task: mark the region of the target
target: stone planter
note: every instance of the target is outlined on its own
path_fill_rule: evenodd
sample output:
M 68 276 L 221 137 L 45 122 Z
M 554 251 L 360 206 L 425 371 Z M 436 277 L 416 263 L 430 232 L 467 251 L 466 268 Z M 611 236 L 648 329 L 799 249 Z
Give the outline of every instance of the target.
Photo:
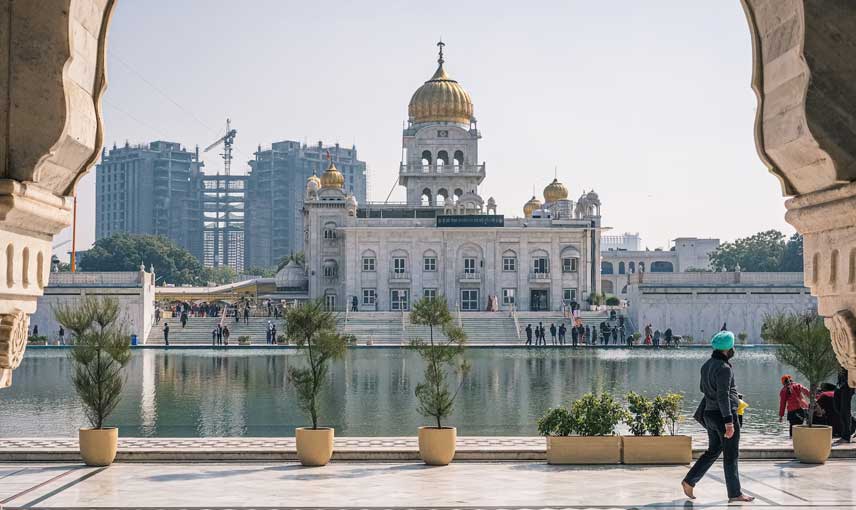
M 673 436 L 622 436 L 622 459 L 624 464 L 689 464 L 692 460 L 692 440 L 690 436 L 677 435 Z
M 832 435 L 832 427 L 824 425 L 817 425 L 810 427 L 803 425 L 797 425 L 793 427 L 793 444 L 795 456 L 800 462 L 814 464 L 824 464 L 829 457 L 831 451 Z
M 547 436 L 547 464 L 621 464 L 621 449 L 622 441 L 620 436 Z
M 116 455 L 118 443 L 118 429 L 114 427 L 101 429 L 79 429 L 79 447 L 81 456 L 86 464 L 90 466 L 109 466 L 114 460 Z
M 448 465 L 454 458 L 456 446 L 456 428 L 452 427 L 445 427 L 441 428 L 431 427 L 420 427 L 418 430 L 418 440 L 420 456 L 425 463 L 429 465 L 442 466 Z
M 320 428 L 316 429 L 306 428 L 296 428 L 296 445 L 298 458 L 302 465 L 307 466 L 324 466 L 330 461 L 333 452 L 334 434 L 334 428 Z

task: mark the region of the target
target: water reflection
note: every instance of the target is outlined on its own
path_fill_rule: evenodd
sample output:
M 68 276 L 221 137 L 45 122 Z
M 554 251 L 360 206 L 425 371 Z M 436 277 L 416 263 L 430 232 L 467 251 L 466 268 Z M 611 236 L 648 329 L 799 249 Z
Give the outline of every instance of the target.
M 286 376 L 289 365 L 304 363 L 302 357 L 291 350 L 146 350 L 135 352 L 127 370 L 128 378 L 124 398 L 109 422 L 120 427 L 124 436 L 287 436 L 308 421 L 299 410 Z M 588 391 L 610 391 L 621 395 L 630 390 L 651 394 L 670 391 L 686 392 L 685 411 L 690 414 L 698 400 L 698 368 L 709 353 L 705 350 L 685 349 L 678 351 L 619 350 L 577 351 L 566 350 L 472 349 L 466 354 L 473 367 L 462 385 L 454 415 L 447 420 L 463 435 L 534 435 L 536 418 L 548 407 L 564 404 Z M 417 414 L 414 390 L 424 366 L 414 352 L 396 349 L 351 349 L 345 359 L 331 366 L 329 388 L 320 405 L 322 422 L 336 427 L 339 436 L 383 436 L 412 435 L 426 420 Z M 15 385 L 0 393 L 0 436 L 71 436 L 86 422 L 70 384 L 70 364 L 62 350 L 30 351 L 15 375 Z M 741 350 L 734 364 L 739 386 L 750 406 L 746 419 L 746 428 L 767 433 L 781 432 L 777 419 L 778 374 L 784 372 L 770 350 Z

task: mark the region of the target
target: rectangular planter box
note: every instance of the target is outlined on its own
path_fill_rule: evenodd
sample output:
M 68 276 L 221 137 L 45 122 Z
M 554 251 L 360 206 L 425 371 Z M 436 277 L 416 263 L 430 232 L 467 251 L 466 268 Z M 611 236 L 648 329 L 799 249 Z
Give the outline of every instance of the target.
M 622 436 L 623 450 L 623 464 L 689 464 L 692 460 L 692 441 L 690 436 L 677 435 L 675 436 Z
M 547 436 L 547 458 L 548 464 L 619 464 L 621 460 L 621 436 Z

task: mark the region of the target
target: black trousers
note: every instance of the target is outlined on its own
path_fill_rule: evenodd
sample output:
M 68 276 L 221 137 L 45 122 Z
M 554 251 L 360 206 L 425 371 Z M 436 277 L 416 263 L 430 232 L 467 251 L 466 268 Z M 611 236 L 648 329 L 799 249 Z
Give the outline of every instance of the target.
M 708 448 L 690 469 L 684 480 L 688 484 L 694 487 L 701 479 L 722 453 L 724 456 L 724 472 L 728 498 L 735 498 L 742 494 L 740 485 L 738 465 L 740 430 L 740 422 L 734 422 L 734 435 L 729 439 L 725 439 L 725 423 L 719 411 L 705 411 L 704 416 L 705 426 L 707 430 L 709 442 Z M 732 414 L 736 416 L 736 410 L 732 410 Z
M 802 409 L 792 411 L 787 411 L 787 419 L 789 423 L 789 436 L 792 437 L 793 425 L 802 425 L 807 417 L 806 411 Z

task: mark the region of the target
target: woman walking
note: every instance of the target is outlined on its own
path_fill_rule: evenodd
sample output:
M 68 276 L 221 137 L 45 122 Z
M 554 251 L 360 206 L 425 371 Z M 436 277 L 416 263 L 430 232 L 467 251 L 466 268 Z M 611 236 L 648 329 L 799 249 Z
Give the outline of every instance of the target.
M 736 417 L 740 400 L 735 384 L 731 362 L 734 355 L 734 334 L 729 331 L 720 331 L 711 340 L 713 351 L 711 358 L 704 363 L 700 372 L 700 388 L 704 396 L 695 415 L 704 425 L 708 434 L 709 443 L 707 451 L 693 465 L 682 482 L 682 488 L 688 498 L 695 499 L 694 488 L 720 455 L 724 453 L 724 473 L 729 502 L 752 502 L 754 497 L 742 494 L 739 477 L 738 460 L 740 426 Z

